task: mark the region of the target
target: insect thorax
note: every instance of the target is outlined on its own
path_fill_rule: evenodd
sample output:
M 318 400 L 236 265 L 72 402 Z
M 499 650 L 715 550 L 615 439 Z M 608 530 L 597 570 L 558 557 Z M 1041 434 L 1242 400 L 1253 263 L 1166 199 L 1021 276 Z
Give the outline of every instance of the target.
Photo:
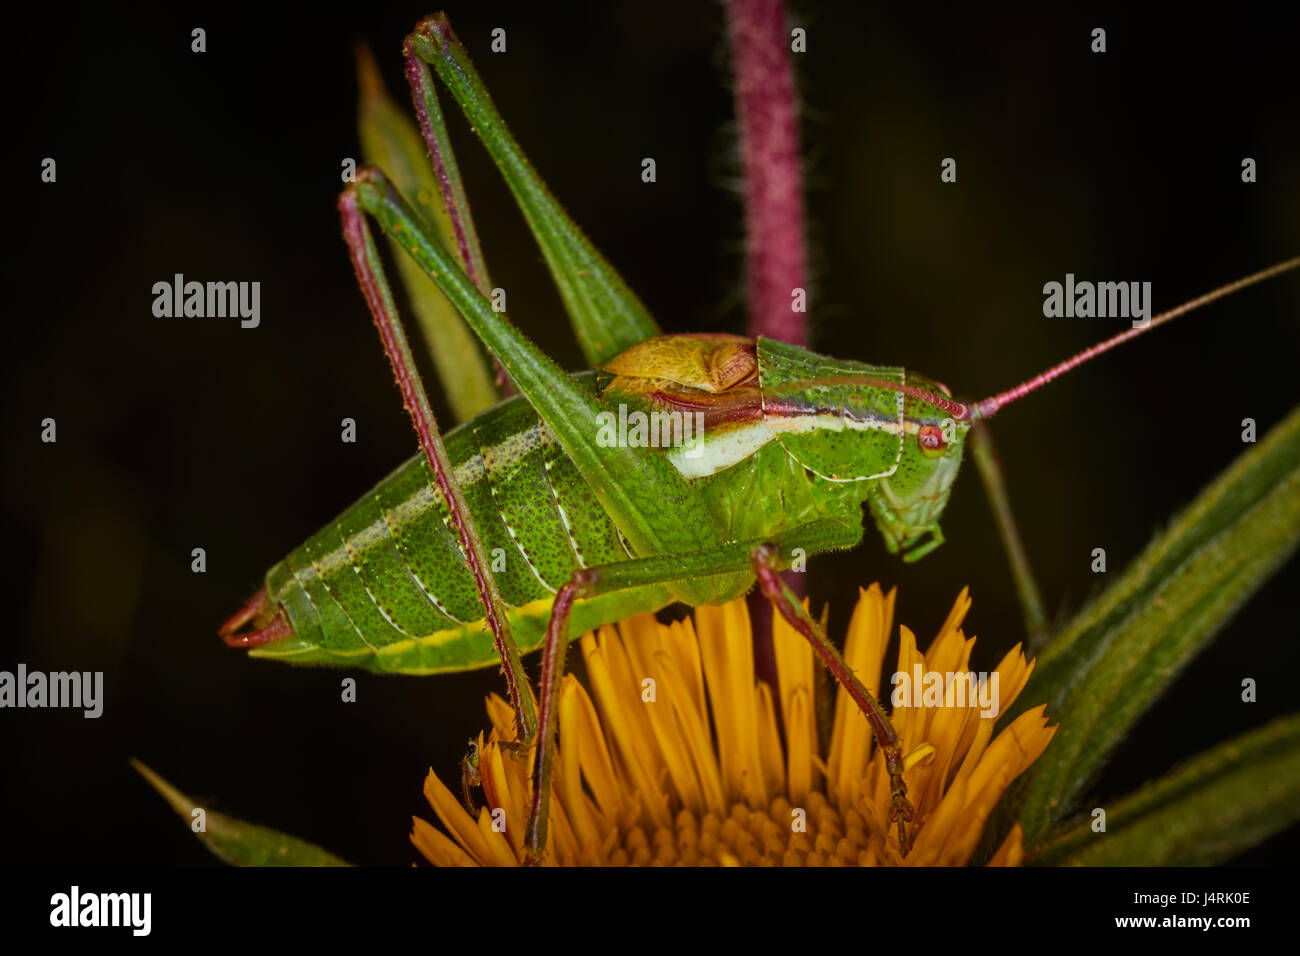
M 677 335 L 652 338 L 620 355 L 603 369 L 602 395 L 620 427 L 610 437 L 668 449 L 669 458 L 685 477 L 702 483 L 724 528 L 744 527 L 760 535 L 815 517 L 844 517 L 866 502 L 891 551 L 914 547 L 925 533 L 938 534 L 937 524 L 959 466 L 966 424 L 956 422 L 916 392 L 948 395 L 943 385 L 903 369 L 832 358 L 780 342 L 723 335 Z M 625 422 L 641 422 L 641 432 L 627 430 Z

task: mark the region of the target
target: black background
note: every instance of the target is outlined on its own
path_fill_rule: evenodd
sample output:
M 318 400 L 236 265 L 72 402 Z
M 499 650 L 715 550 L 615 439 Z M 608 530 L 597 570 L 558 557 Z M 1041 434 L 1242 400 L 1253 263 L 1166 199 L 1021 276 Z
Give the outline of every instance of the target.
M 105 670 L 106 712 L 97 722 L 55 710 L 0 713 L 6 826 L 0 863 L 207 863 L 211 858 L 126 764 L 132 754 L 208 805 L 315 840 L 354 862 L 408 864 L 415 855 L 406 838 L 428 767 L 450 776 L 499 679 L 492 671 L 429 680 L 359 676 L 359 702 L 339 702 L 339 673 L 250 660 L 216 640 L 215 626 L 255 589 L 264 570 L 416 449 L 413 436 L 345 255 L 334 206 L 342 157 L 357 156 L 353 42 L 367 39 L 403 103 L 400 41 L 426 8 L 367 4 L 357 11 L 178 5 L 156 15 L 106 7 L 80 13 L 47 3 L 6 24 L 8 209 L 3 364 L 5 603 L 0 668 Z M 1042 283 L 1063 278 L 1152 281 L 1158 309 L 1300 252 L 1300 135 L 1295 124 L 1295 32 L 1265 5 L 1198 14 L 1183 6 L 948 12 L 925 4 L 800 6 L 792 20 L 808 29 L 808 52 L 798 58 L 814 252 L 813 345 L 830 354 L 922 370 L 970 399 L 1004 389 L 1121 327 L 1105 320 L 1042 318 Z M 670 331 L 743 330 L 740 211 L 721 9 L 707 2 L 578 6 L 457 4 L 447 10 L 514 133 L 548 184 Z M 1092 548 L 1106 547 L 1112 576 L 1241 449 L 1241 419 L 1272 426 L 1297 402 L 1300 279 L 1293 275 L 1184 319 L 1013 406 L 994 424 L 1016 511 L 1051 611 L 1069 614 L 1105 582 L 1089 570 Z M 1291 560 L 1199 657 L 1124 744 L 1095 790 L 1100 805 L 1211 745 L 1295 709 L 1297 560 Z M 966 468 L 943 520 L 948 544 L 914 567 L 887 556 L 872 527 L 858 552 L 813 561 L 810 591 L 842 629 L 860 582 L 900 586 L 899 619 L 928 641 L 963 584 L 975 595 L 966 630 L 980 637 L 974 667 L 990 667 L 1023 633 L 1010 578 L 974 468 Z M 582 364 L 543 264 L 503 183 L 458 115 L 452 131 L 492 276 L 509 290 L 511 317 L 569 368 Z M 234 319 L 155 319 L 150 287 L 179 271 L 194 279 L 262 282 L 262 327 L 244 331 Z M 1300 843 L 1295 829 L 1240 858 L 1253 864 L 1292 858 Z M 1240 680 L 1258 679 L 1260 703 L 1240 704 Z M 357 445 L 339 442 L 340 418 L 359 421 Z M 958 184 L 940 184 L 939 161 L 958 159 Z M 1108 29 L 1108 53 L 1088 52 L 1092 27 Z M 508 54 L 488 52 L 494 26 L 507 29 Z M 39 442 L 43 417 L 57 418 L 58 444 Z M 1240 182 L 1241 157 L 1258 160 L 1258 183 Z M 207 549 L 207 574 L 190 573 L 191 548 Z M 44 156 L 58 160 L 57 184 L 39 181 Z M 658 183 L 640 182 L 643 156 L 657 159 Z M 206 28 L 208 53 L 190 52 L 192 27 Z

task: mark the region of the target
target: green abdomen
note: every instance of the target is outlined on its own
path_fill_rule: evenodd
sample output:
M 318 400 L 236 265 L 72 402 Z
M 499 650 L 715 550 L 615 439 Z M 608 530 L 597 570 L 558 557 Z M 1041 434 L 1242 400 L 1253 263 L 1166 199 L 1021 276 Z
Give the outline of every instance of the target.
M 267 591 L 289 613 L 296 637 L 252 652 L 303 663 L 333 663 L 409 673 L 470 669 L 497 661 L 472 575 L 425 456 L 418 453 L 267 573 Z M 495 406 L 444 436 L 447 452 L 479 533 L 521 649 L 539 644 L 554 594 L 576 568 L 626 559 L 629 555 L 614 526 L 533 409 L 519 398 Z M 616 610 L 606 598 L 575 610 L 575 628 L 587 628 L 625 613 L 658 608 L 669 601 L 666 593 L 657 588 L 619 595 Z

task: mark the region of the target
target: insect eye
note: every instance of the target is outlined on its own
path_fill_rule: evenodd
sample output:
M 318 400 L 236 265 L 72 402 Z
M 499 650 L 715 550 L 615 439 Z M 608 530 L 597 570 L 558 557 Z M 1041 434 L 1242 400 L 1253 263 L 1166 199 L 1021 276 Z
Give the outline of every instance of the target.
M 917 442 L 923 453 L 930 456 L 942 454 L 947 446 L 942 429 L 935 425 L 922 425 L 918 431 L 917 436 Z

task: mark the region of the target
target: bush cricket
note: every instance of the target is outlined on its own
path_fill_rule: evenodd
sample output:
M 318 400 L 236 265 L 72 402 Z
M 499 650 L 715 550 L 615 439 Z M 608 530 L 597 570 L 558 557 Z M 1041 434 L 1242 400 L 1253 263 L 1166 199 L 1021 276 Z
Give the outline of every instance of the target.
M 888 717 L 778 574 L 813 553 L 859 545 L 865 508 L 891 552 L 913 562 L 943 543 L 940 523 L 971 427 L 1086 361 L 1202 305 L 1300 266 L 1297 257 L 1210 292 L 1120 333 L 1000 394 L 972 403 L 957 401 L 945 385 L 907 369 L 836 359 L 773 340 L 720 334 L 663 335 L 640 301 L 575 226 L 524 158 L 445 17 L 436 14 L 420 22 L 405 42 L 406 71 L 421 127 L 456 234 L 456 249 L 446 246 L 378 168 L 365 167 L 338 199 L 345 241 L 417 433 L 421 451 L 266 573 L 265 586 L 219 630 L 226 642 L 261 657 L 406 674 L 429 674 L 501 665 L 515 714 L 518 752 L 537 744 L 526 851 L 533 864 L 545 853 L 556 700 L 568 641 L 602 624 L 676 603 L 719 604 L 758 588 L 812 647 L 863 712 L 885 756 L 893 797 L 890 817 L 905 855 L 912 812 L 903 779 L 904 754 Z M 503 174 L 541 247 L 592 371 L 569 376 L 517 330 L 487 299 L 473 226 L 463 205 L 430 68 L 448 88 Z M 441 435 L 402 328 L 366 217 L 373 218 L 436 283 L 520 392 Z M 539 693 L 535 702 L 519 654 L 542 647 Z

